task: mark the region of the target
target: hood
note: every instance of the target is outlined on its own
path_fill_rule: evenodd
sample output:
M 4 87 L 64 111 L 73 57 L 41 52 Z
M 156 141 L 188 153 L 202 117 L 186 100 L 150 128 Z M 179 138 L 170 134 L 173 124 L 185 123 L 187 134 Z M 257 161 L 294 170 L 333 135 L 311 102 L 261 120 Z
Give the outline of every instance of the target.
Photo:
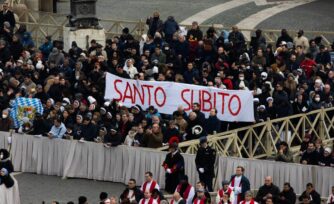
M 9 158 L 10 154 L 8 151 L 9 150 L 4 149 L 0 149 L 0 156 L 2 153 L 3 157 L 1 160 L 2 161 L 7 160 Z

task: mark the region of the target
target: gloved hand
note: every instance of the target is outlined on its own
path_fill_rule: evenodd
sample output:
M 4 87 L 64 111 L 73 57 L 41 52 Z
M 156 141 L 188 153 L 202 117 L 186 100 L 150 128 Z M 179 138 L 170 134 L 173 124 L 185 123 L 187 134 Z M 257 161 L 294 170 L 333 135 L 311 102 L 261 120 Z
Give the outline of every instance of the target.
M 199 168 L 199 172 L 202 173 L 204 173 L 204 168 Z
M 170 174 L 172 173 L 171 169 L 167 168 L 169 169 L 166 169 L 166 171 L 169 175 Z

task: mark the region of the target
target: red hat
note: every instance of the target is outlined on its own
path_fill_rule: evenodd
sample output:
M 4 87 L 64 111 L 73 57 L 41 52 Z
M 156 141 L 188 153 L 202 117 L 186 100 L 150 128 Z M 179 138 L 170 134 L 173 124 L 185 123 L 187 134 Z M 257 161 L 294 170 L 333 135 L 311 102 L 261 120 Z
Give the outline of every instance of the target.
M 171 137 L 168 142 L 169 144 L 170 145 L 174 143 L 178 144 L 179 142 L 179 138 L 175 135 L 171 136 Z

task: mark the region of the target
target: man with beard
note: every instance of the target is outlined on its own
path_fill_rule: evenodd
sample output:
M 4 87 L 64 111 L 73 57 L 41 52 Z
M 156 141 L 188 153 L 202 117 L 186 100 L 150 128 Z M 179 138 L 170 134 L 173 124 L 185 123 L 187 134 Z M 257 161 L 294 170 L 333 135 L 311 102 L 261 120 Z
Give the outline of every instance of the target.
M 143 194 L 136 186 L 136 180 L 134 179 L 130 179 L 128 182 L 128 186 L 123 192 L 120 196 L 120 198 L 121 202 L 125 202 L 123 201 L 128 200 L 130 203 L 135 201 L 138 202 L 143 198 Z
M 175 192 L 178 192 L 186 202 L 185 204 L 192 204 L 193 198 L 195 194 L 195 190 L 193 186 L 188 182 L 188 177 L 189 176 L 185 175 L 181 178 L 180 183 L 176 188 Z
M 296 193 L 295 193 L 293 188 L 290 185 L 290 183 L 284 183 L 283 191 L 279 194 L 278 203 L 283 204 L 295 204 L 296 202 Z
M 200 147 L 197 152 L 195 160 L 197 170 L 198 170 L 200 181 L 204 182 L 205 183 L 207 187 L 209 192 L 213 192 L 212 186 L 212 182 L 214 175 L 214 166 L 216 158 L 216 151 L 209 146 L 208 145 L 207 138 L 205 137 L 201 137 L 200 140 Z
M 165 187 L 165 191 L 169 193 L 173 193 L 180 182 L 180 178 L 184 175 L 184 159 L 182 155 L 180 153 L 178 149 L 178 145 L 177 143 L 173 143 L 169 145 L 169 153 L 167 154 L 165 159 L 163 163 L 163 166 L 166 172 L 165 177 L 165 181 L 166 185 Z
M 310 165 L 318 165 L 319 158 L 319 154 L 318 151 L 315 150 L 315 146 L 314 142 L 310 142 L 307 149 L 303 154 L 301 158 L 300 163 Z

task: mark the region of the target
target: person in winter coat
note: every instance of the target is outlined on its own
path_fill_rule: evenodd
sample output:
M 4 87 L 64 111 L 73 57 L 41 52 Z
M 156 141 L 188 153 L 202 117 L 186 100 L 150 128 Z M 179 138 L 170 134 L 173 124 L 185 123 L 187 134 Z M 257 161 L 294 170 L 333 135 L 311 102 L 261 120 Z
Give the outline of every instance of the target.
M 48 57 L 48 61 L 51 62 L 53 62 L 57 67 L 63 64 L 64 62 L 64 54 L 59 51 L 55 46 L 53 49 L 52 47 L 52 50 Z
M 143 137 L 143 142 L 145 147 L 152 148 L 157 148 L 162 147 L 163 135 L 161 131 L 160 125 L 158 124 L 153 124 L 152 127 L 152 129 L 147 129 L 146 132 Z
M 281 45 L 283 41 L 287 43 L 289 42 L 293 42 L 293 40 L 288 33 L 286 29 L 282 29 L 281 32 L 281 36 L 277 39 L 276 43 L 276 47 L 280 47 L 280 45 Z
M 125 66 L 124 64 L 123 70 L 127 72 L 131 79 L 133 79 L 136 74 L 138 74 L 137 68 L 134 65 L 134 60 L 132 59 L 128 59 L 127 61 L 126 59 Z
M 135 138 L 135 137 L 137 133 L 135 128 L 133 127 L 128 133 L 128 134 L 125 139 L 124 144 L 125 145 L 129 146 L 133 146 L 133 145 Z
M 39 48 L 40 52 L 41 51 L 43 55 L 43 60 L 46 61 L 47 61 L 50 54 L 52 50 L 53 46 L 51 38 L 51 36 L 47 36 L 45 39 L 44 44 L 42 44 Z
M 199 139 L 201 135 L 205 135 L 206 134 L 204 128 L 204 124 L 200 122 L 200 121 L 197 114 L 195 112 L 191 112 L 189 115 L 188 125 L 186 129 L 186 135 L 185 139 L 188 140 Z
M 182 141 L 182 137 L 181 139 L 180 134 L 178 127 L 177 129 L 176 122 L 174 120 L 170 120 L 172 121 L 169 121 L 168 127 L 164 133 L 163 142 L 163 143 L 167 143 L 172 137 L 174 137 L 178 138 L 179 141 Z
M 114 127 L 116 126 L 112 126 L 111 125 L 110 130 L 106 136 L 104 138 L 105 147 L 113 147 L 117 146 L 121 144 L 121 139 L 122 139 L 120 134 L 117 132 L 117 128 Z
M 310 142 L 309 144 L 308 142 L 308 147 L 306 151 L 302 154 L 302 156 L 300 160 L 300 163 L 310 165 L 318 165 L 319 157 L 320 157 L 319 153 L 315 150 L 315 146 L 314 142 Z
M 129 179 L 127 188 L 126 188 L 120 196 L 120 199 L 122 203 L 126 203 L 125 202 L 127 199 L 130 203 L 136 201 L 138 203 L 143 198 L 143 194 L 137 186 L 136 188 L 136 180 L 134 179 Z
M 277 186 L 273 184 L 272 177 L 268 176 L 266 177 L 265 178 L 265 184 L 259 188 L 259 190 L 256 196 L 255 200 L 261 204 L 265 204 L 267 198 L 272 198 L 274 203 L 276 203 L 277 202 L 280 191 L 278 187 Z
M 184 175 L 184 169 L 185 165 L 183 156 L 179 152 L 177 143 L 173 143 L 169 145 L 169 153 L 167 154 L 165 159 L 162 165 L 164 168 L 166 173 L 165 174 L 165 191 L 171 194 L 172 192 L 173 194 L 176 189 L 176 188 L 180 182 Z
M 203 37 L 203 33 L 200 29 L 198 25 L 198 22 L 194 21 L 193 23 L 192 21 L 192 26 L 190 30 L 187 33 L 187 40 L 189 40 L 191 38 L 197 41 L 201 41 Z
M 9 9 L 9 7 L 8 2 L 4 2 L 2 6 L 2 11 L 0 11 L 0 25 L 1 29 L 3 27 L 5 22 L 9 22 L 9 23 L 12 29 L 13 28 L 14 28 L 16 23 L 14 15 L 14 12 Z
M 277 83 L 275 92 L 273 93 L 274 107 L 276 107 L 276 110 L 277 118 L 284 117 L 286 117 L 292 114 L 292 107 L 289 101 L 289 98 L 287 93 L 283 90 L 282 83 Z
M 321 64 L 326 65 L 331 63 L 331 58 L 330 53 L 326 50 L 324 45 L 320 45 L 319 50 L 320 48 L 320 52 L 316 55 L 315 60 L 317 64 Z
M 84 117 L 83 121 L 83 125 L 81 129 L 81 133 L 80 138 L 81 136 L 81 140 L 90 141 L 94 141 L 94 140 L 96 137 L 98 132 L 97 131 L 97 127 L 93 124 L 91 123 L 91 119 L 88 117 Z
M 26 49 L 31 48 L 29 47 L 34 47 L 35 45 L 32 39 L 31 34 L 30 32 L 26 32 L 23 34 L 22 43 L 23 47 Z
M 1 39 L 0 40 L 0 61 L 3 65 L 4 64 L 8 61 L 9 61 L 11 57 L 11 53 L 10 50 L 7 45 L 6 41 L 5 41 Z
M 217 117 L 217 110 L 215 108 L 210 110 L 210 114 L 208 118 L 207 120 L 206 118 L 205 128 L 207 133 L 210 134 L 215 134 L 221 132 L 221 122 Z
M 276 161 L 287 162 L 293 162 L 293 156 L 290 150 L 289 151 L 289 147 L 288 144 L 284 141 L 283 140 L 280 144 L 280 145 L 279 149 L 275 158 Z
M 22 52 L 23 52 L 23 46 L 21 42 L 20 37 L 18 35 L 14 35 L 12 39 L 12 42 L 10 48 L 10 53 L 12 54 L 13 58 L 13 60 L 17 61 L 20 57 Z
M 200 181 L 204 182 L 207 187 L 209 192 L 213 191 L 212 185 L 214 174 L 214 166 L 216 158 L 216 151 L 209 146 L 208 145 L 207 137 L 205 136 L 204 136 L 200 138 L 200 146 L 197 152 L 195 160 L 196 168 L 199 174 Z
M 165 35 L 165 39 L 167 43 L 168 43 L 172 41 L 172 37 L 174 33 L 178 31 L 180 29 L 178 24 L 175 20 L 173 16 L 169 16 L 165 22 L 164 23 L 163 27 L 163 31 Z
M 297 33 L 297 35 L 294 39 L 293 42 L 295 46 L 302 46 L 302 47 L 305 53 L 309 48 L 309 40 L 304 36 L 304 32 L 303 30 L 299 30 Z
M 157 11 L 153 13 L 153 17 L 151 17 L 147 18 L 146 23 L 149 27 L 148 33 L 150 36 L 154 36 L 156 32 L 160 32 L 161 33 L 163 29 L 163 22 L 160 18 L 160 16 L 159 11 L 158 13 Z
M 328 148 L 325 148 L 323 153 L 320 156 L 320 158 L 318 164 L 321 166 L 330 166 L 331 160 L 332 159 L 331 156 L 332 151 L 331 148 L 327 147 Z
M 296 193 L 295 193 L 293 188 L 291 187 L 290 183 L 284 183 L 283 191 L 279 194 L 278 201 L 278 203 L 283 204 L 295 204 L 296 202 Z
M 312 183 L 308 183 L 306 186 L 306 189 L 299 198 L 299 201 L 301 201 L 304 199 L 302 198 L 308 197 L 311 201 L 312 199 L 312 204 L 320 204 L 321 202 L 321 198 L 319 193 L 315 191 L 315 190 Z
M 234 59 L 236 59 L 240 56 L 245 45 L 245 39 L 242 33 L 239 31 L 237 26 L 233 26 L 232 28 L 232 32 L 229 35 L 229 41 L 232 45 L 232 49 L 231 51 Z

